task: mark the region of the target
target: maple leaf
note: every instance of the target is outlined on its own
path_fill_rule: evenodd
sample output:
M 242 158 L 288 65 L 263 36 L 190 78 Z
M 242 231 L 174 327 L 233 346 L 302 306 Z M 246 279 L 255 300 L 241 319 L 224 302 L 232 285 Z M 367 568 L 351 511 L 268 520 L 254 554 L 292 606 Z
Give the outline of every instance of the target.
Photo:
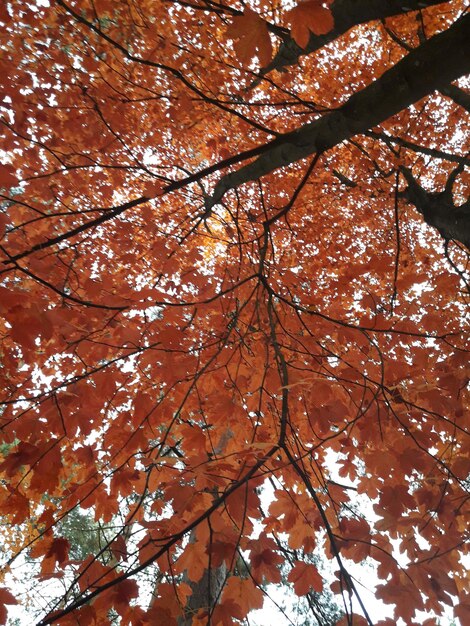
M 44 558 L 41 564 L 41 575 L 48 575 L 53 573 L 55 569 L 56 563 L 61 567 L 67 560 L 70 548 L 70 543 L 67 538 L 60 537 L 58 538 L 54 538 L 51 543 L 44 556 Z
M 267 582 L 276 583 L 281 581 L 281 575 L 278 566 L 283 562 L 283 558 L 276 551 L 277 547 L 273 539 L 269 537 L 262 532 L 258 539 L 250 541 L 251 552 L 250 557 L 252 568 L 253 579 L 260 585 L 263 581 L 263 577 Z
M 235 40 L 234 49 L 241 64 L 248 65 L 254 56 L 258 56 L 261 66 L 266 66 L 272 58 L 272 45 L 266 22 L 255 12 L 249 8 L 245 8 L 243 14 L 235 16 L 227 30 L 227 36 Z
M 127 560 L 128 556 L 126 540 L 122 535 L 118 535 L 112 543 L 110 547 L 113 553 L 114 557 L 118 560 Z
M 347 626 L 351 623 L 357 624 L 357 626 L 368 626 L 369 622 L 361 615 L 354 613 L 354 614 L 341 618 L 336 624 L 336 626 Z M 389 626 L 393 626 L 392 621 Z
M 127 579 L 122 581 L 113 588 L 112 598 L 112 602 L 114 606 L 119 613 L 123 613 L 127 611 L 130 601 L 138 596 L 139 589 L 135 580 Z
M 179 558 L 176 565 L 176 571 L 181 572 L 187 571 L 188 578 L 194 582 L 200 581 L 208 564 L 208 557 L 205 546 L 199 542 L 188 545 L 183 553 Z
M 287 13 L 287 17 L 291 26 L 291 34 L 296 43 L 303 49 L 307 46 L 311 33 L 318 35 L 322 35 L 326 34 L 332 30 L 334 26 L 334 19 L 330 9 L 324 6 L 323 0 L 299 0 L 299 4 Z
M 220 613 L 227 612 L 230 616 L 240 620 L 245 619 L 251 609 L 260 609 L 263 605 L 264 595 L 261 589 L 255 585 L 251 578 L 247 578 L 243 579 L 238 577 L 230 577 L 224 588 L 222 603 L 220 606 Z
M 15 491 L 12 487 L 8 486 L 0 491 L 0 515 L 11 514 L 11 519 L 14 524 L 20 524 L 28 518 L 30 514 L 30 502 L 28 498 L 17 489 Z
M 293 583 L 295 592 L 299 596 L 306 595 L 311 590 L 321 594 L 323 587 L 323 581 L 315 565 L 303 562 L 304 561 L 295 561 L 294 566 L 288 576 L 288 581 Z
M 462 624 L 465 624 L 470 618 L 470 596 L 467 595 L 455 606 L 454 611 L 455 615 L 459 618 Z
M 20 442 L 17 447 L 17 451 L 9 453 L 7 457 L 0 465 L 0 471 L 5 472 L 10 476 L 12 476 L 23 466 L 32 465 L 39 457 L 40 453 L 37 447 L 27 442 Z

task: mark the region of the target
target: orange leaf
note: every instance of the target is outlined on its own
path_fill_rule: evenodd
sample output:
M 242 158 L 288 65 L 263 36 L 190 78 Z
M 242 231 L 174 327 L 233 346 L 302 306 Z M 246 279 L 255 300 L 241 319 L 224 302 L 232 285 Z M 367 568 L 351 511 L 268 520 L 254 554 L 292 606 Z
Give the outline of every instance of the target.
M 454 609 L 455 616 L 459 618 L 462 624 L 469 623 L 470 617 L 470 600 L 468 601 L 459 602 L 459 603 Z
M 40 455 L 39 449 L 35 446 L 27 442 L 19 442 L 16 452 L 10 452 L 5 460 L 0 465 L 0 472 L 5 472 L 10 477 L 14 475 L 16 471 L 23 466 L 32 465 Z
M 112 543 L 110 547 L 112 552 L 114 556 L 117 560 L 127 560 L 128 557 L 126 541 L 123 535 L 119 535 Z
M 232 23 L 227 30 L 227 34 L 230 38 L 235 40 L 234 45 L 234 49 L 240 62 L 245 65 L 249 64 L 254 56 L 258 56 L 261 66 L 266 66 L 272 58 L 272 45 L 266 23 L 257 13 L 247 7 L 242 15 L 235 16 Z
M 164 187 L 162 181 L 158 180 L 154 180 L 146 183 L 143 189 L 143 193 L 146 197 L 153 198 L 158 196 L 162 194 Z
M 113 589 L 113 603 L 115 608 L 119 611 L 120 608 L 124 608 L 128 606 L 130 601 L 138 596 L 139 589 L 137 584 L 135 580 L 130 579 L 126 579 L 118 584 Z
M 299 596 L 305 595 L 312 589 L 318 593 L 321 593 L 323 589 L 323 581 L 315 565 L 306 563 L 302 561 L 296 561 L 294 566 L 288 576 L 288 581 L 293 583 L 295 593 Z
M 10 514 L 11 516 L 11 522 L 20 524 L 30 516 L 30 502 L 18 489 L 14 490 L 10 487 L 7 487 L 7 490 L 0 492 L 0 515 Z
M 291 26 L 291 36 L 302 49 L 307 46 L 311 33 L 318 35 L 326 34 L 331 31 L 334 26 L 334 19 L 330 9 L 323 6 L 321 0 L 308 0 L 304 1 L 300 0 L 298 5 L 287 13 L 288 20 Z
M 224 590 L 222 602 L 222 607 L 230 601 L 233 602 L 231 615 L 237 619 L 242 620 L 248 615 L 249 611 L 261 608 L 263 604 L 263 592 L 253 582 L 250 578 L 244 579 L 234 576 L 228 580 Z
M 183 573 L 185 570 L 189 579 L 194 582 L 199 581 L 202 577 L 207 566 L 208 558 L 205 545 L 199 542 L 195 542 L 187 545 L 183 553 L 179 558 L 175 566 L 175 571 Z

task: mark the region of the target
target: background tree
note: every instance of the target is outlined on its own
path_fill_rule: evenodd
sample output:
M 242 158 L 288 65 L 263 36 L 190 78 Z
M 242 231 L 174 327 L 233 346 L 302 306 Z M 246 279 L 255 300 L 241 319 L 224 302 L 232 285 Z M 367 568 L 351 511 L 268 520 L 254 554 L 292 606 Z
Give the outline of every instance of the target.
M 262 604 L 267 585 L 284 581 L 302 598 L 323 591 L 322 566 L 310 560 L 321 533 L 326 537 L 325 556 L 336 565 L 334 591 L 342 597 L 345 624 L 373 623 L 347 564 L 371 559 L 381 580 L 376 596 L 395 606 L 395 618 L 379 624 L 412 623 L 419 609 L 439 615 L 449 605 L 464 624 L 470 613 L 466 568 L 469 460 L 468 337 L 465 321 L 469 287 L 468 137 L 470 16 L 463 2 L 346 0 L 292 4 L 276 2 L 53 0 L 48 3 L 11 0 L 1 5 L 2 149 L 1 270 L 2 446 L 0 510 L 4 524 L 5 568 L 37 560 L 42 624 L 219 624 L 238 623 Z M 86 556 L 72 553 L 66 527 L 74 511 L 92 516 L 99 527 L 115 527 L 99 550 Z M 267 511 L 259 498 L 270 479 L 275 489 Z M 6 581 L 0 591 L 1 606 L 14 602 Z

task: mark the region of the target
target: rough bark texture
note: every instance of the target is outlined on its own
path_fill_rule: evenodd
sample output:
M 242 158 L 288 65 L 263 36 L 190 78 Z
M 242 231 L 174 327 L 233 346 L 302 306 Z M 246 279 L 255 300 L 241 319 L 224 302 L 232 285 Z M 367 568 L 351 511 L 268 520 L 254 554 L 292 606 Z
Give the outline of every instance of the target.
M 210 623 L 210 613 L 214 606 L 216 605 L 227 576 L 227 569 L 224 561 L 220 566 L 205 571 L 200 581 L 196 583 L 188 581 L 192 589 L 192 593 L 185 607 L 184 614 L 178 620 L 178 626 L 191 626 L 193 618 L 200 610 L 207 612 L 207 622 Z
M 212 196 L 206 199 L 207 213 L 220 201 L 226 192 L 250 181 L 256 180 L 278 168 L 288 165 L 315 153 L 325 151 L 344 141 L 377 125 L 436 90 L 447 87 L 450 83 L 470 71 L 470 13 L 454 23 L 449 29 L 429 39 L 368 86 L 350 97 L 339 109 L 278 138 L 260 148 L 260 156 L 254 161 L 220 179 L 215 188 Z

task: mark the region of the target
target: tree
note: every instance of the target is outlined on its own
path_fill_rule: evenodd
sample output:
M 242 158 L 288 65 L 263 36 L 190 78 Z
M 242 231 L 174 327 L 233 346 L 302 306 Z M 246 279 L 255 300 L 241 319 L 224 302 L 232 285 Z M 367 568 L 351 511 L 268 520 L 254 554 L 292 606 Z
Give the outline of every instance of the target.
M 469 459 L 468 335 L 465 320 L 469 291 L 470 208 L 468 202 L 468 74 L 470 67 L 470 15 L 461 0 L 336 0 L 293 3 L 202 0 L 52 0 L 45 2 L 10 0 L 1 7 L 2 149 L 1 267 L 2 445 L 0 511 L 5 527 L 3 546 L 11 569 L 27 557 L 37 563 L 41 605 L 40 624 L 237 624 L 262 604 L 267 584 L 283 581 L 300 597 L 321 593 L 325 583 L 321 562 L 310 557 L 323 534 L 326 556 L 337 570 L 333 590 L 343 598 L 344 624 L 373 623 L 348 566 L 368 559 L 377 566 L 377 596 L 395 607 L 395 618 L 411 625 L 418 610 L 438 615 L 449 605 L 464 624 L 470 612 L 466 571 Z M 73 552 L 67 534 L 67 518 L 88 515 L 106 532 L 92 555 Z M 0 607 L 16 601 L 6 581 L 0 590 Z M 270 480 L 274 488 L 268 506 L 260 501 Z

